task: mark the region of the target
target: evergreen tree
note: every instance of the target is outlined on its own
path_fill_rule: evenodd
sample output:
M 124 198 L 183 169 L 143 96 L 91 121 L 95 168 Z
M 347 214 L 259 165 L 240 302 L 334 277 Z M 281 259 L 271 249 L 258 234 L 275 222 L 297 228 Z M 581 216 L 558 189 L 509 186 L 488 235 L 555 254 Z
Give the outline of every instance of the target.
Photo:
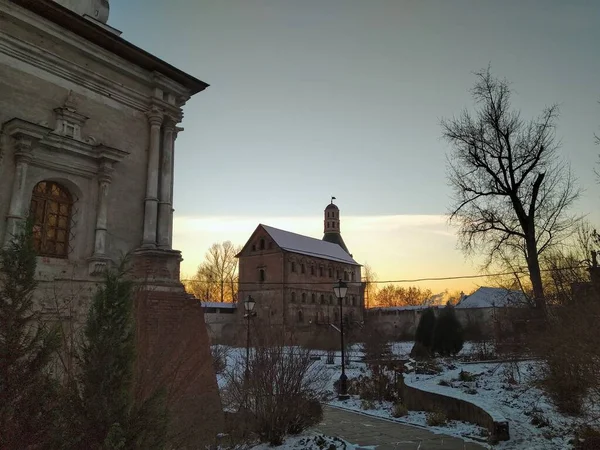
M 105 275 L 103 285 L 98 289 L 90 308 L 84 332 L 84 342 L 81 348 L 78 408 L 81 424 L 81 434 L 73 440 L 81 448 L 124 449 L 159 449 L 164 447 L 166 438 L 167 416 L 162 393 L 157 393 L 141 404 L 137 404 L 134 398 L 135 328 L 132 309 L 134 283 L 126 277 L 124 262 L 117 271 L 108 271 Z
M 15 236 L 7 247 L 0 250 L 0 448 L 4 450 L 31 448 L 49 448 L 57 410 L 57 392 L 55 384 L 48 373 L 48 366 L 60 345 L 57 332 L 46 327 L 40 320 L 39 314 L 35 311 L 33 297 L 36 286 L 34 277 L 36 269 L 36 253 L 33 246 L 32 229 L 28 224 L 24 230 Z
M 463 329 L 457 318 L 453 307 L 449 305 L 445 307 L 436 321 L 433 336 L 433 351 L 438 353 L 443 356 L 455 355 L 462 349 L 464 342 Z
M 416 332 L 415 337 L 415 341 L 420 344 L 425 348 L 430 350 L 432 346 L 432 342 L 434 330 L 436 323 L 436 319 L 434 311 L 432 308 L 427 308 L 423 313 L 419 321 Z

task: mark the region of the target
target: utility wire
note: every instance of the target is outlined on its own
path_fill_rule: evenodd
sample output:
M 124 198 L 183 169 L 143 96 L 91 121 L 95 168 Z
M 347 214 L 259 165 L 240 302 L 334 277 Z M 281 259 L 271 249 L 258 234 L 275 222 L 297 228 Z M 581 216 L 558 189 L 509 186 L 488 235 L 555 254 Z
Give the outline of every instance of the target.
M 383 284 L 406 283 L 413 283 L 427 281 L 443 281 L 463 279 L 473 279 L 500 276 L 506 276 L 529 273 L 526 269 L 522 268 L 514 271 L 489 274 L 483 274 L 439 277 L 425 277 L 413 279 L 388 280 L 380 281 L 369 281 L 368 284 Z M 287 282 L 270 282 L 266 281 L 262 282 L 237 282 L 240 285 L 305 285 L 330 285 L 337 282 L 334 278 L 327 281 L 321 281 L 315 282 L 309 281 Z M 584 265 L 567 267 L 547 269 L 541 269 L 540 272 L 554 272 L 566 270 L 571 270 L 588 268 L 590 266 Z M 182 279 L 181 282 L 192 282 L 202 284 L 221 284 L 222 280 L 210 280 Z M 350 285 L 361 283 L 357 281 L 344 281 Z M 223 280 L 224 285 L 230 284 L 232 280 Z M 233 282 L 236 283 L 234 279 Z

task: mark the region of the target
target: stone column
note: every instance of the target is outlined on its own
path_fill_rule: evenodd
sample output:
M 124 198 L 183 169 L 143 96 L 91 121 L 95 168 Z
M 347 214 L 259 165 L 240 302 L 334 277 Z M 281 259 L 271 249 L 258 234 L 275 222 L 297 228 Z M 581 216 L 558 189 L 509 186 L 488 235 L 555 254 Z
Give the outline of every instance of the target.
M 158 186 L 161 126 L 163 119 L 163 113 L 160 109 L 153 107 L 147 114 L 150 125 L 150 139 L 148 156 L 147 179 L 147 186 L 145 202 L 145 211 L 142 248 L 155 248 L 157 240 L 158 202 Z
M 12 192 L 7 220 L 7 226 L 5 234 L 5 245 L 9 244 L 18 231 L 19 224 L 25 220 L 27 213 L 25 206 L 26 195 L 25 194 L 25 187 L 28 167 L 32 159 L 32 154 L 33 140 L 26 138 L 19 138 L 16 142 L 14 155 L 15 165 L 15 171 Z
M 112 179 L 113 168 L 111 163 L 104 163 L 98 178 L 98 194 L 97 209 L 95 233 L 94 257 L 101 257 L 106 255 L 107 226 L 108 204 L 108 199 L 109 189 Z
M 170 119 L 163 125 L 163 144 L 160 171 L 159 217 L 158 230 L 158 244 L 161 249 L 172 249 L 172 244 L 170 234 L 172 219 L 172 197 L 173 175 L 174 143 L 175 125 L 174 120 Z
M 172 166 L 171 187 L 171 191 L 170 196 L 171 206 L 169 226 L 169 241 L 172 248 L 173 240 L 173 220 L 174 210 L 173 206 L 174 204 L 173 200 L 174 190 L 174 177 L 175 147 L 175 143 L 180 132 L 184 131 L 184 128 L 180 127 L 176 127 L 173 136 L 173 155 Z

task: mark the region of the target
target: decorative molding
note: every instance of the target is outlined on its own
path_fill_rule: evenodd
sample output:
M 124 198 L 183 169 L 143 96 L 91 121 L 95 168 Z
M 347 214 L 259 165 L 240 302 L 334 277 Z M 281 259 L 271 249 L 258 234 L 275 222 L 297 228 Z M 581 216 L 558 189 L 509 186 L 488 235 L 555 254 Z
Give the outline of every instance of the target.
M 36 124 L 20 119 L 14 118 L 3 124 L 2 129 L 4 134 L 14 139 L 16 146 L 23 146 L 19 152 L 25 154 L 29 147 L 32 159 L 31 164 L 77 175 L 92 177 L 98 174 L 109 165 L 119 162 L 129 155 L 128 152 L 100 144 L 94 145 L 68 137 L 56 134 L 51 128 Z
M 105 274 L 108 269 L 112 266 L 112 260 L 107 257 L 93 257 L 88 259 L 88 272 L 90 276 L 101 276 Z

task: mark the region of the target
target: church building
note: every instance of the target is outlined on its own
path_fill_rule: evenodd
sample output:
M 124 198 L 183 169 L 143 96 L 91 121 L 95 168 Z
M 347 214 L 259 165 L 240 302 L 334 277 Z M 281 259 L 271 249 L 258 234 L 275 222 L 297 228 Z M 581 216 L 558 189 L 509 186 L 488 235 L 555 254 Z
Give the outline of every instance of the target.
M 180 252 L 172 248 L 174 159 L 176 142 L 186 102 L 209 85 L 122 39 L 121 32 L 109 25 L 109 0 L 0 0 L 0 245 L 8 244 L 29 217 L 33 221 L 38 283 L 37 302 L 48 320 L 69 322 L 71 330 L 82 327 L 90 300 L 105 270 L 117 264 L 124 255 L 131 255 L 132 274 L 143 286 L 136 295 L 135 307 L 138 359 L 137 369 L 152 373 L 154 382 L 178 385 L 179 398 L 169 400 L 173 406 L 173 426 L 183 430 L 195 430 L 191 423 L 211 424 L 220 429 L 221 407 L 200 303 L 188 296 L 179 280 Z M 177 365 L 178 374 L 169 373 Z
M 342 304 L 342 314 L 346 324 L 362 324 L 364 308 L 364 291 L 361 281 L 361 265 L 354 260 L 342 238 L 339 208 L 332 202 L 324 209 L 324 235 L 322 240 L 259 224 L 239 254 L 239 282 L 238 311 L 244 311 L 243 303 L 250 295 L 255 301 L 256 320 L 274 326 L 280 326 L 299 335 L 310 335 L 320 328 L 329 328 L 331 324 L 340 325 L 340 306 L 333 290 L 339 279 L 346 282 L 348 287 L 347 294 Z

